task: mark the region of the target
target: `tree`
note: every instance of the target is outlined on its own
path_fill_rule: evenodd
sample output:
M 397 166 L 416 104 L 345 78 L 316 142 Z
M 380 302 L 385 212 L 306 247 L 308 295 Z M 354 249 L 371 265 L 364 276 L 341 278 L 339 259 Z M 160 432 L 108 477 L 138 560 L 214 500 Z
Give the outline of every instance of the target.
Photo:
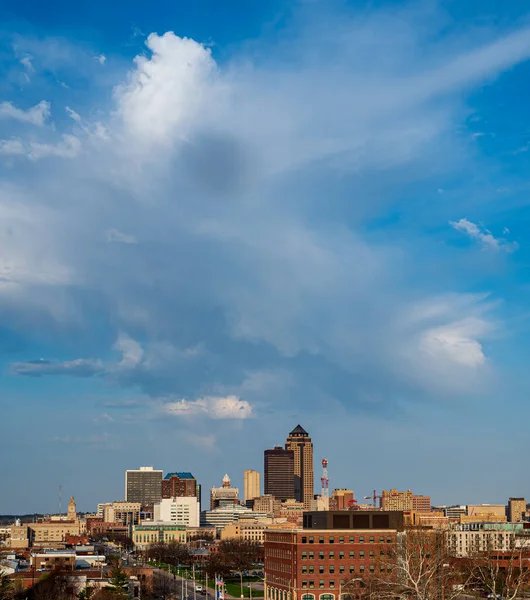
M 225 563 L 230 569 L 238 573 L 240 578 L 241 596 L 243 596 L 243 571 L 250 569 L 260 559 L 262 552 L 261 547 L 257 544 L 246 540 L 232 539 L 232 540 L 223 540 L 219 546 L 219 554 L 221 561 Z
M 3 573 L 1 569 L 1 564 L 0 566 L 0 600 L 9 600 L 12 596 L 14 587 L 11 578 L 7 574 Z
M 204 563 L 203 567 L 203 571 L 207 573 L 212 580 L 216 575 L 223 578 L 230 576 L 231 572 L 231 568 L 224 559 L 222 555 L 216 552 L 210 554 Z
M 125 598 L 127 597 L 127 593 L 125 589 L 127 587 L 129 579 L 127 575 L 123 570 L 119 561 L 116 561 L 111 571 L 110 576 L 110 583 L 107 589 L 116 597 L 121 598 L 119 597 Z
M 496 540 L 496 532 L 492 532 L 486 539 L 485 548 L 472 552 L 469 558 L 464 560 L 464 568 L 474 585 L 481 588 L 495 597 L 499 596 L 504 600 L 513 600 L 530 586 L 530 540 L 524 536 L 518 537 L 514 534 L 509 538 L 508 547 L 499 546 Z
M 375 558 L 371 572 L 366 581 L 366 588 L 364 594 L 384 600 L 453 600 L 462 593 L 462 585 L 466 586 L 467 580 L 459 571 L 450 568 L 452 558 L 447 550 L 444 532 L 427 528 L 414 527 L 397 534 L 396 542 L 380 549 L 380 556 Z
M 58 568 L 43 577 L 34 585 L 30 588 L 25 596 L 29 600 L 77 600 L 78 596 L 76 587 L 71 577 L 71 572 Z

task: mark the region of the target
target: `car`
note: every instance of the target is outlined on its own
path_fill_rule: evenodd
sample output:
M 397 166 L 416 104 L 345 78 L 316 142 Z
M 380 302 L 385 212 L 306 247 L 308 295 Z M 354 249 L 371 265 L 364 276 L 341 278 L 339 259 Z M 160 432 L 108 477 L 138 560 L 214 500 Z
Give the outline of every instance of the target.
M 200 585 L 196 585 L 195 587 L 195 591 L 199 593 L 202 593 L 203 591 L 203 587 Z

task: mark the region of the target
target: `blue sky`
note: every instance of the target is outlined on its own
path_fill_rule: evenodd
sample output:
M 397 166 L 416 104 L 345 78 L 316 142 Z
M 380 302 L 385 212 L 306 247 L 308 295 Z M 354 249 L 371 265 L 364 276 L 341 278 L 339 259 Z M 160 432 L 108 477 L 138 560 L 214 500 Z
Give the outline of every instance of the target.
M 332 487 L 352 487 L 358 497 L 392 486 L 431 495 L 436 503 L 495 502 L 530 493 L 526 476 L 528 400 L 529 275 L 530 23 L 525 2 L 463 2 L 208 1 L 103 3 L 7 2 L 0 37 L 0 335 L 2 431 L 0 441 L 1 514 L 56 510 L 58 485 L 85 510 L 123 495 L 123 470 L 151 464 L 166 471 L 191 470 L 206 490 L 228 472 L 241 487 L 243 468 L 262 469 L 263 450 L 281 442 L 299 421 L 314 437 L 316 466 L 327 456 Z

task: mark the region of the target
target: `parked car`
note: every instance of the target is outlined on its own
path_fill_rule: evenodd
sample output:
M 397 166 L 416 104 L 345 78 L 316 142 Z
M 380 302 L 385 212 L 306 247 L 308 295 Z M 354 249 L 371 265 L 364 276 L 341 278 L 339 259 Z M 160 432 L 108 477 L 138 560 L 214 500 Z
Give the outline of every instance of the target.
M 205 590 L 203 590 L 203 586 L 199 585 L 196 585 L 195 587 L 195 591 L 199 593 L 201 593 Z

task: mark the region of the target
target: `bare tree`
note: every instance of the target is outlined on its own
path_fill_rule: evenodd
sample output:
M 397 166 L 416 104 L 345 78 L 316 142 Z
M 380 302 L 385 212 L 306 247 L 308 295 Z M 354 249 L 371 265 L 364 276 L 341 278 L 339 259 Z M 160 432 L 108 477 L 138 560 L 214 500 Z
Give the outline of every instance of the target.
M 366 580 L 364 595 L 381 599 L 420 600 L 453 600 L 462 593 L 462 586 L 466 586 L 467 580 L 460 571 L 451 568 L 451 557 L 447 550 L 444 532 L 426 528 L 409 528 L 397 535 L 396 542 L 381 550 L 381 555 L 374 560 L 373 571 Z
M 503 600 L 513 600 L 530 587 L 530 539 L 525 536 L 518 536 L 514 535 L 510 539 L 508 548 L 498 549 L 495 540 L 495 532 L 492 531 L 486 542 L 486 548 L 472 552 L 469 558 L 463 560 L 464 569 L 468 572 L 470 578 L 474 585 L 483 589 L 495 598 L 499 597 Z
M 263 551 L 261 547 L 256 543 L 244 540 L 234 539 L 221 541 L 218 552 L 220 559 L 232 570 L 237 572 L 240 578 L 241 594 L 243 597 L 243 572 L 251 567 L 261 558 Z

